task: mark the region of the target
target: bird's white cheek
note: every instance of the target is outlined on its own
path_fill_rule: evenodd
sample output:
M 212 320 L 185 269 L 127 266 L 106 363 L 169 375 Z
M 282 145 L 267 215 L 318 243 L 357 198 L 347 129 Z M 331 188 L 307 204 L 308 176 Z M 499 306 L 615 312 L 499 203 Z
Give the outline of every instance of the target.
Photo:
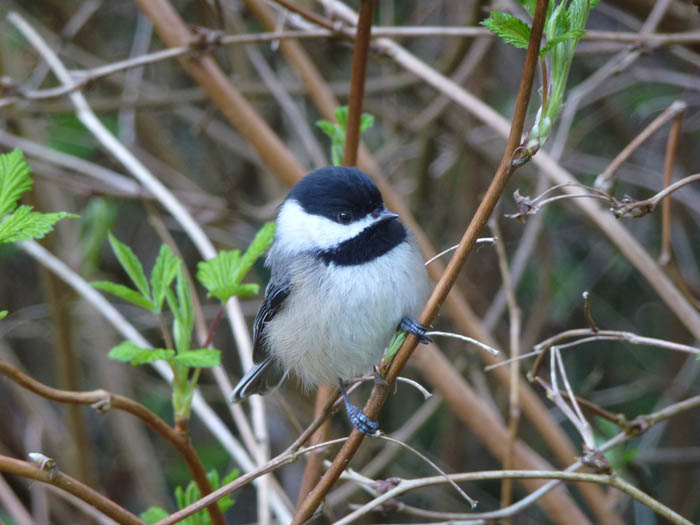
M 340 224 L 321 216 L 308 214 L 303 209 L 297 202 L 292 200 L 284 203 L 280 211 L 277 221 L 276 244 L 282 253 L 294 253 L 333 248 L 339 244 L 356 236 L 374 221 L 371 216 L 347 225 Z

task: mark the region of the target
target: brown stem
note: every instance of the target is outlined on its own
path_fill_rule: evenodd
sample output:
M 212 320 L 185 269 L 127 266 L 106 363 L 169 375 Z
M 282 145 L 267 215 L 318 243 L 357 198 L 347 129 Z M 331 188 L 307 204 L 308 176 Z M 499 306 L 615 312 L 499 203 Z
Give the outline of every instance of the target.
M 320 450 L 311 453 L 307 456 L 305 469 L 297 504 L 298 509 L 301 505 L 321 477 L 323 466 L 324 453 Z M 335 399 L 335 390 L 326 386 L 320 386 L 317 391 L 314 412 L 315 419 L 319 418 L 324 412 L 326 405 L 333 399 Z M 326 441 L 328 432 L 330 427 L 330 419 L 326 418 L 323 423 L 311 437 L 311 444 L 314 445 Z
M 376 0 L 362 0 L 359 13 L 354 49 L 351 79 L 348 114 L 343 162 L 345 166 L 355 166 L 357 161 L 365 83 L 372 24 L 372 20 L 376 5 Z
M 119 523 L 129 525 L 146 525 L 143 520 L 81 482 L 55 469 L 43 469 L 35 464 L 6 456 L 0 454 L 0 471 L 35 480 L 52 485 L 64 490 L 98 509 L 103 513 Z
M 488 219 L 513 171 L 511 161 L 514 151 L 520 142 L 534 77 L 548 0 L 538 0 L 532 30 L 510 134 L 504 155 L 498 170 L 445 272 L 440 280 L 420 317 L 421 324 L 429 326 L 446 297 L 474 244 L 479 233 Z M 293 523 L 300 524 L 310 519 L 322 500 L 350 461 L 363 441 L 364 435 L 354 429 L 349 438 L 319 483 L 294 518 Z M 413 335 L 409 335 L 393 361 L 386 378 L 389 384 L 393 383 L 405 365 L 416 346 L 417 340 Z M 371 418 L 375 419 L 388 394 L 387 385 L 376 384 L 363 412 Z
M 34 379 L 8 363 L 0 360 L 0 373 L 24 388 L 44 398 L 63 403 L 85 405 L 92 405 L 98 410 L 103 411 L 114 408 L 130 413 L 140 419 L 172 445 L 181 455 L 202 495 L 211 493 L 212 489 L 203 466 L 194 448 L 190 443 L 186 431 L 184 434 L 169 425 L 155 414 L 142 405 L 126 397 L 103 390 L 80 392 L 68 391 L 52 388 Z M 214 524 L 226 524 L 223 515 L 216 504 L 212 504 L 208 509 Z
M 663 189 L 667 188 L 671 183 L 675 158 L 682 121 L 683 114 L 679 113 L 676 117 L 670 131 L 667 143 L 664 167 L 664 178 Z M 671 260 L 672 255 L 671 244 L 671 206 L 672 202 L 671 198 L 665 198 L 662 202 L 662 210 L 661 214 L 662 226 L 661 250 L 659 257 L 659 262 L 662 266 L 666 266 Z

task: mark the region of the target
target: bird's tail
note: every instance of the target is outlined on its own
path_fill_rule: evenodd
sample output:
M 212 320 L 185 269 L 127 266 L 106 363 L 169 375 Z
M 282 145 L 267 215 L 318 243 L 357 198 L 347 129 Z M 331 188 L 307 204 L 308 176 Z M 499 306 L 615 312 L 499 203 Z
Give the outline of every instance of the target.
M 229 403 L 237 403 L 245 399 L 254 394 L 263 395 L 277 388 L 283 382 L 287 375 L 270 357 L 256 365 L 243 376 L 232 392 L 229 398 Z

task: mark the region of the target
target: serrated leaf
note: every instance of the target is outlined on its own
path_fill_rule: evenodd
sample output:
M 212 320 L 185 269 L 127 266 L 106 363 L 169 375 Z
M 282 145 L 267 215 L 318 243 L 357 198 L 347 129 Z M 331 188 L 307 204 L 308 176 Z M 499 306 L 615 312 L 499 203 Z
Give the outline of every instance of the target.
M 167 511 L 160 507 L 154 506 L 149 508 L 145 511 L 140 514 L 141 519 L 150 525 L 168 517 L 169 515 Z
M 108 354 L 108 358 L 119 361 L 129 362 L 137 355 L 147 349 L 146 349 L 135 344 L 130 341 L 125 341 L 112 348 Z
M 77 215 L 64 212 L 48 213 L 41 213 L 32 211 L 32 207 L 23 205 L 16 209 L 12 214 L 5 216 L 0 225 L 0 243 L 20 242 L 32 239 L 40 239 L 53 230 L 53 225 L 63 218 L 77 218 Z
M 213 367 L 219 365 L 221 361 L 221 351 L 214 349 L 199 349 L 195 350 L 189 350 L 182 352 L 180 352 L 175 356 L 174 361 L 178 364 L 190 367 L 204 368 Z
M 150 292 L 148 283 L 141 263 L 129 246 L 121 242 L 110 233 L 108 237 L 111 246 L 121 265 L 124 269 L 143 296 L 150 299 Z
M 15 149 L 8 153 L 0 155 L 0 217 L 12 212 L 16 207 L 21 195 L 32 188 L 33 182 L 29 176 L 30 170 L 29 166 L 24 159 L 23 153 L 19 149 Z
M 485 26 L 492 32 L 501 38 L 508 44 L 518 48 L 526 49 L 528 47 L 530 35 L 530 28 L 526 23 L 510 14 L 496 11 L 493 11 L 489 17 L 480 23 Z
M 240 263 L 241 258 L 240 254 L 240 250 L 221 250 L 217 256 L 206 261 L 202 261 L 198 263 L 197 280 L 207 289 L 209 297 L 215 297 L 225 303 L 234 293 L 236 284 L 234 274 Z
M 156 310 L 161 311 L 165 295 L 165 290 L 169 288 L 176 275 L 181 263 L 180 259 L 175 256 L 170 248 L 165 244 L 163 244 L 156 259 L 151 275 L 151 285 L 153 292 L 153 300 Z
M 239 266 L 235 271 L 234 279 L 236 283 L 240 283 L 258 258 L 264 254 L 270 246 L 274 238 L 276 226 L 274 222 L 268 222 L 259 230 L 248 248 L 241 258 Z
M 107 281 L 97 281 L 91 283 L 92 286 L 98 289 L 108 292 L 145 309 L 152 312 L 155 308 L 150 299 L 144 297 L 136 291 L 123 285 Z
M 1 311 L 0 312 L 0 320 L 4 318 L 8 315 L 8 311 L 7 310 L 3 310 Z
M 145 349 L 132 358 L 131 363 L 133 366 L 151 363 L 160 360 L 167 360 L 175 356 L 175 351 L 168 349 Z

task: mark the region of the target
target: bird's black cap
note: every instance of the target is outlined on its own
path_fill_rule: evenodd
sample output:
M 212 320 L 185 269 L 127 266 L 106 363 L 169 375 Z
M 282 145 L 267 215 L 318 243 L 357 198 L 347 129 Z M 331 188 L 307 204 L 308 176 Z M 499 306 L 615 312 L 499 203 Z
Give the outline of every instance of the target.
M 368 176 L 358 169 L 353 167 L 331 166 L 318 169 L 310 173 L 296 184 L 289 193 L 287 198 L 297 201 L 307 213 L 322 216 L 337 222 L 351 222 L 362 218 L 377 209 L 383 209 L 384 205 L 379 191 L 376 186 Z M 349 215 L 340 216 L 341 212 Z

